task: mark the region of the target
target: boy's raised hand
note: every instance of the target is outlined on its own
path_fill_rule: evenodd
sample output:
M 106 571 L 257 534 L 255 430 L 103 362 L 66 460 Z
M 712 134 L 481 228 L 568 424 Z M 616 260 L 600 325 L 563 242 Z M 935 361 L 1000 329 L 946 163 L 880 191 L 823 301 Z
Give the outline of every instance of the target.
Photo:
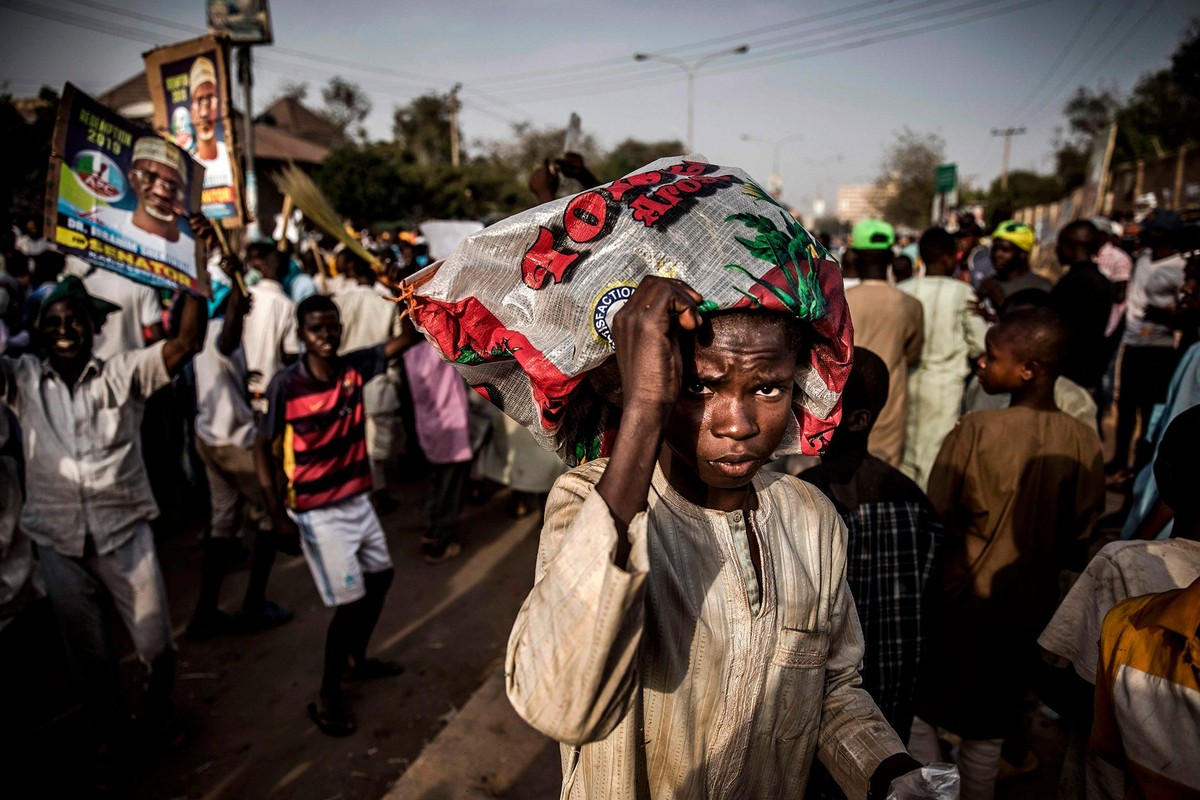
M 703 297 L 684 282 L 674 279 L 649 276 L 642 281 L 629 299 L 617 313 L 613 321 L 613 337 L 623 390 L 623 403 L 625 414 L 635 409 L 660 415 L 663 422 L 675 404 L 681 390 L 683 364 L 678 335 L 680 330 L 696 330 L 703 323 L 697 307 Z
M 597 491 L 607 504 L 618 532 L 614 563 L 623 567 L 628 560 L 631 544 L 625 532 L 635 515 L 645 510 L 651 482 L 668 421 L 681 390 L 684 364 L 679 341 L 679 330 L 695 330 L 703 323 L 697 305 L 703 297 L 685 283 L 674 279 L 646 277 L 614 317 L 612 328 L 623 393 L 621 421 L 607 468 L 597 484 Z

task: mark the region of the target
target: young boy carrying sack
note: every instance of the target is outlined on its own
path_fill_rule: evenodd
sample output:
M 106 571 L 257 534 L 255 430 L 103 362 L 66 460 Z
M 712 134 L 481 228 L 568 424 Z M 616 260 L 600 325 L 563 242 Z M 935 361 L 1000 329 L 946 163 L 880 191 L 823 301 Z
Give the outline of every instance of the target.
M 1036 639 L 1057 606 L 1059 570 L 1081 554 L 1076 551 L 1105 504 L 1101 446 L 1095 431 L 1056 408 L 1053 394 L 1067 335 L 1059 317 L 1049 309 L 1033 308 L 1009 314 L 987 334 L 985 355 L 977 362 L 980 385 L 990 394 L 1011 393 L 1011 407 L 965 415 L 947 437 L 931 472 L 928 493 L 946 528 L 943 589 L 945 596 L 942 628 L 923 675 L 910 744 L 918 758 L 939 758 L 934 724 L 962 737 L 959 762 L 964 800 L 992 797 L 1003 737 L 1020 728 L 1018 718 L 1036 651 Z
M 446 263 L 422 276 L 414 317 L 427 336 L 473 385 L 550 447 L 587 462 L 558 479 L 548 499 L 535 580 L 511 633 L 506 660 L 507 695 L 524 720 L 561 743 L 564 798 L 802 798 L 814 754 L 820 757 L 849 797 L 884 796 L 894 777 L 915 781 L 918 768 L 858 681 L 863 639 L 846 582 L 846 529 L 827 498 L 792 476 L 760 471 L 776 455 L 821 450 L 837 423 L 837 399 L 849 368 L 851 331 L 837 266 L 819 244 L 741 172 L 686 159 L 664 159 L 616 182 L 532 210 L 468 239 Z
M 317 702 L 309 705 L 309 716 L 325 734 L 344 737 L 356 731 L 356 722 L 342 692 L 343 675 L 360 680 L 395 676 L 403 670 L 400 665 L 366 657 L 366 651 L 394 573 L 384 533 L 369 499 L 372 482 L 366 443 L 363 386 L 416 339 L 410 328 L 388 343 L 338 356 L 342 328 L 337 305 L 326 295 L 313 295 L 299 304 L 296 313 L 305 355 L 276 374 L 267 390 L 268 410 L 260 423 L 254 447 L 259 481 L 281 548 L 291 552 L 303 551 L 324 605 L 336 608 L 327 633 L 323 674 Z

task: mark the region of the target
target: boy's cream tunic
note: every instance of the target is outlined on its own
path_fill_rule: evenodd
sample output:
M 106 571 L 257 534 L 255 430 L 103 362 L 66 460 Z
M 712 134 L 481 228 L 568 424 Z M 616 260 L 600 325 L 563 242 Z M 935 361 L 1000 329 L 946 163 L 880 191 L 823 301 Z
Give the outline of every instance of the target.
M 508 695 L 523 719 L 562 744 L 563 798 L 621 800 L 636 798 L 801 798 L 815 751 L 851 798 L 864 798 L 870 777 L 881 760 L 904 749 L 867 694 L 858 688 L 863 639 L 845 579 L 845 528 L 830 502 L 815 489 L 789 476 L 761 471 L 753 480 L 759 507 L 748 516 L 703 509 L 677 495 L 656 467 L 648 510 L 636 516 L 628 531 L 633 545 L 627 572 L 612 563 L 617 534 L 606 504 L 593 489 L 608 461 L 601 458 L 560 477 L 550 495 L 541 539 L 536 583 L 519 614 L 508 645 L 506 668 Z M 762 555 L 761 603 L 752 611 L 755 576 L 744 567 L 737 539 L 757 533 Z

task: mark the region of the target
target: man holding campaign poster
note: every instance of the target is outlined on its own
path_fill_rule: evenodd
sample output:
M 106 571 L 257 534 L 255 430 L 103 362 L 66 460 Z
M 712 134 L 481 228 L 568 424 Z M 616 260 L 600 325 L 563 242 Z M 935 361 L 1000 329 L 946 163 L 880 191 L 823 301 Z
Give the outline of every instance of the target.
M 81 277 L 69 274 L 53 285 L 34 311 L 37 354 L 0 355 L 0 396 L 22 425 L 25 499 L 19 527 L 32 539 L 76 687 L 95 736 L 92 778 L 98 787 L 111 784 L 112 767 L 146 748 L 180 744 L 185 732 L 171 701 L 177 658 L 165 584 L 151 524 L 160 514 L 143 454 L 141 431 L 149 398 L 169 385 L 205 343 L 209 286 L 201 256 L 204 245 L 215 246 L 215 235 L 203 216 L 188 214 L 197 204 L 204 170 L 174 144 L 133 124 L 68 84 L 59 109 L 48 179 L 47 226 L 60 250 L 143 283 L 185 291 L 177 302 L 174 335 L 146 347 L 129 348 L 101 358 L 96 351 L 97 336 L 120 306 L 91 293 Z M 131 725 L 109 620 L 120 619 L 141 665 L 143 678 L 136 724 Z
M 239 227 L 243 221 L 240 186 L 240 174 L 233 144 L 233 129 L 229 124 L 228 93 L 229 89 L 224 44 L 213 37 L 207 36 L 149 52 L 144 57 L 155 113 L 155 126 L 162 134 L 194 157 L 205 169 L 201 206 L 202 214 L 226 227 Z
M 187 217 L 198 205 L 205 170 L 176 145 L 127 120 L 68 84 L 64 93 L 57 120 L 46 210 L 46 229 L 64 255 L 75 255 L 97 266 L 153 286 L 207 295 L 209 288 L 197 237 Z

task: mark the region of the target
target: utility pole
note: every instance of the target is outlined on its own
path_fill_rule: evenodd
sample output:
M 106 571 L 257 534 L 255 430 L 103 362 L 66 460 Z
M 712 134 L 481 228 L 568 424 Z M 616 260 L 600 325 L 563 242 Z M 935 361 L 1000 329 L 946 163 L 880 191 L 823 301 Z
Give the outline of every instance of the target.
M 458 115 L 459 108 L 458 93 L 462 87 L 462 83 L 456 83 L 451 90 L 448 97 L 450 120 L 450 135 L 451 161 L 452 167 L 456 168 L 460 166 Z
M 692 153 L 694 138 L 694 93 L 695 75 L 702 66 L 715 59 L 729 55 L 739 55 L 748 52 L 749 46 L 744 44 L 736 47 L 708 54 L 691 63 L 673 57 L 656 54 L 636 53 L 633 57 L 635 61 L 643 61 L 652 60 L 670 64 L 683 70 L 687 76 L 688 88 L 687 129 L 687 152 Z
M 992 136 L 1003 136 L 1005 140 L 1001 178 L 1001 191 L 1006 193 L 1008 189 L 1008 179 L 1010 156 L 1011 138 L 1015 135 L 1022 135 L 1027 131 L 1023 126 L 1017 128 L 995 129 L 991 131 Z
M 251 48 L 250 44 L 243 44 L 238 51 L 239 76 L 243 87 L 244 119 L 244 142 L 246 167 L 245 182 L 245 201 L 248 219 L 246 231 L 248 241 L 255 241 L 260 233 L 257 217 L 258 213 L 258 203 L 257 182 L 254 157 L 254 137 L 252 103 L 252 85 Z

